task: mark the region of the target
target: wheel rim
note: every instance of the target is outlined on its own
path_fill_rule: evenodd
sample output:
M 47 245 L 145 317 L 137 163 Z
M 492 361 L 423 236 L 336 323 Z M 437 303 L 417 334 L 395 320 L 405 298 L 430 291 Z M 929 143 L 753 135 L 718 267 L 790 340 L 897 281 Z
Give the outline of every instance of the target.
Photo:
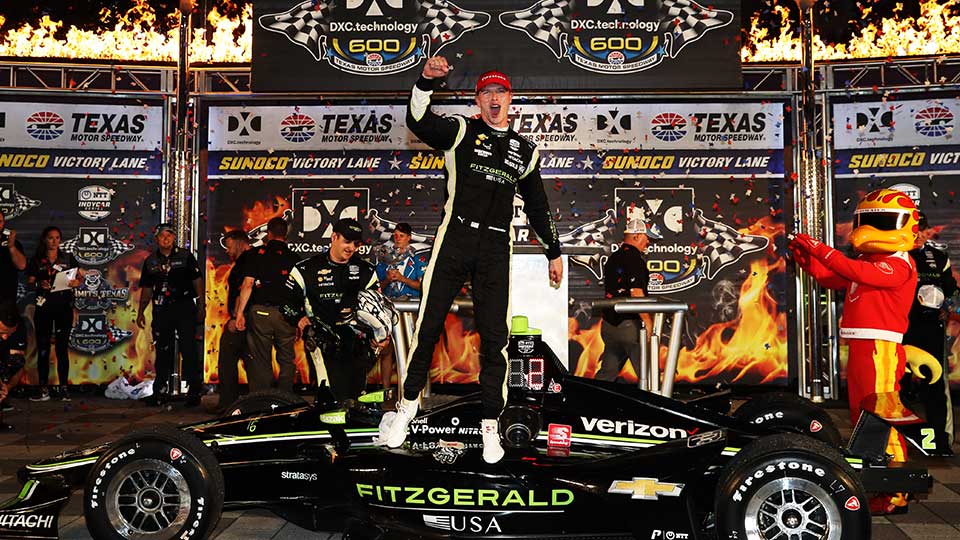
M 182 527 L 186 522 L 192 499 L 187 481 L 181 472 L 169 463 L 153 459 L 144 459 L 128 463 L 120 469 L 107 487 L 105 500 L 108 520 L 115 531 L 130 540 L 155 540 L 161 537 L 165 538 Z
M 841 517 L 837 506 L 826 491 L 817 484 L 801 478 L 783 478 L 764 484 L 748 501 L 745 518 L 745 531 L 748 540 L 839 540 L 842 532 Z

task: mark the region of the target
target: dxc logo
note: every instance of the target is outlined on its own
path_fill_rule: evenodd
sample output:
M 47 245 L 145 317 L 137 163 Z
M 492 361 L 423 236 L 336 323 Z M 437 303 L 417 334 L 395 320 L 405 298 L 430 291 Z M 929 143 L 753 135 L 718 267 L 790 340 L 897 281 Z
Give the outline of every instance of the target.
M 600 112 L 596 117 L 597 130 L 607 131 L 610 135 L 619 135 L 632 129 L 632 117 L 628 114 L 622 114 L 617 110 L 610 110 L 605 114 Z
M 247 111 L 241 111 L 238 116 L 232 115 L 228 116 L 227 127 L 228 132 L 237 134 L 242 137 L 250 136 L 251 133 L 261 133 L 262 115 L 256 115 Z
M 608 15 L 624 15 L 625 12 L 621 4 L 620 0 L 587 0 L 587 8 L 599 8 L 604 11 Z M 643 8 L 645 4 L 645 0 L 626 0 L 626 4 L 639 8 Z M 607 4 L 605 8 L 603 4 Z
M 376 16 L 380 17 L 388 15 L 393 16 L 395 11 L 403 9 L 403 0 L 384 0 L 380 2 L 377 0 L 347 0 L 346 5 L 346 10 L 356 10 L 364 13 L 364 17 L 369 17 Z M 381 3 L 387 8 L 385 13 L 384 7 L 381 7 Z
M 333 224 L 340 219 L 350 218 L 359 220 L 365 217 L 369 207 L 369 188 L 295 188 L 292 193 L 294 216 L 294 230 L 299 226 L 300 236 L 306 244 L 291 244 L 294 251 L 318 251 L 319 245 L 326 245 L 331 237 Z
M 865 130 L 870 133 L 876 133 L 881 131 L 881 127 L 889 130 L 893 128 L 893 111 L 889 109 L 884 109 L 880 107 L 868 107 L 868 113 L 858 112 L 856 115 L 856 125 L 859 130 Z

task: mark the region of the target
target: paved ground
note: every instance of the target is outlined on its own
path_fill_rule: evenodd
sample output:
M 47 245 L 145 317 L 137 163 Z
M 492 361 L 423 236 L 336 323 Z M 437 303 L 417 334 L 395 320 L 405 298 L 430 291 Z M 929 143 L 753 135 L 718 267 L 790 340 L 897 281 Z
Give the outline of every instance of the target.
M 20 489 L 15 477 L 17 469 L 27 463 L 82 445 L 111 441 L 135 427 L 156 423 L 188 423 L 211 418 L 203 409 L 185 409 L 179 404 L 165 409 L 148 408 L 139 403 L 126 401 L 113 401 L 98 397 L 76 395 L 70 404 L 57 401 L 33 403 L 23 399 L 11 399 L 17 411 L 5 413 L 5 421 L 16 426 L 16 431 L 0 434 L 0 502 L 13 495 Z M 873 538 L 877 540 L 960 540 L 960 458 L 922 460 L 932 472 L 936 480 L 933 492 L 922 502 L 911 505 L 909 513 L 905 515 L 874 519 Z M 268 539 L 329 539 L 340 538 L 338 534 L 310 532 L 293 525 L 269 512 L 268 511 L 225 512 L 212 538 L 224 540 Z M 91 539 L 83 520 L 79 493 L 75 493 L 61 517 L 61 536 L 65 539 Z M 850 428 L 845 408 L 829 408 L 844 436 L 849 436 Z M 204 402 L 212 404 L 216 396 L 206 396 Z

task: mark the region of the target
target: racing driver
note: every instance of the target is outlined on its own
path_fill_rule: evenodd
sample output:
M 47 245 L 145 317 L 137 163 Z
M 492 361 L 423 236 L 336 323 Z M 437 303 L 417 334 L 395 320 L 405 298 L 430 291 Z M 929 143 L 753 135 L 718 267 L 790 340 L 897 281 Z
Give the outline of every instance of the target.
M 512 96 L 510 80 L 505 74 L 495 71 L 486 72 L 477 80 L 475 100 L 480 109 L 479 119 L 459 116 L 441 117 L 430 110 L 430 103 L 434 79 L 445 77 L 451 69 L 445 57 L 436 56 L 428 59 L 411 95 L 407 113 L 407 127 L 429 146 L 445 153 L 446 200 L 430 261 L 423 278 L 421 304 L 406 374 L 401 382 L 402 398 L 398 402 L 398 414 L 386 435 L 386 445 L 395 448 L 403 445 L 409 424 L 418 410 L 420 393 L 426 382 L 435 346 L 444 327 L 445 318 L 454 299 L 469 278 L 472 284 L 476 328 L 481 338 L 479 355 L 482 411 L 483 460 L 496 464 L 503 456 L 497 420 L 505 404 L 508 330 L 513 201 L 517 191 L 522 196 L 529 221 L 545 248 L 551 283 L 558 286 L 563 274 L 559 238 L 551 217 L 539 170 L 539 153 L 534 144 L 509 128 L 508 114 Z

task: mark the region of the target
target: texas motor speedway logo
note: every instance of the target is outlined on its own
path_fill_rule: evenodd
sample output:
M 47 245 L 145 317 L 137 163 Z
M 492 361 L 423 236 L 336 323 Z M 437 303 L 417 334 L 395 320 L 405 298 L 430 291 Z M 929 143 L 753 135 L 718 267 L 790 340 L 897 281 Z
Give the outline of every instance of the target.
M 619 74 L 633 73 L 653 68 L 668 58 L 676 58 L 685 46 L 700 39 L 706 32 L 729 25 L 733 20 L 733 12 L 704 8 L 692 0 L 587 0 L 581 3 L 570 0 L 541 0 L 527 8 L 500 14 L 500 22 L 508 28 L 525 32 L 530 38 L 551 50 L 557 59 L 565 58 L 581 69 L 600 73 Z
M 285 12 L 264 15 L 259 18 L 259 25 L 266 30 L 283 34 L 295 44 L 308 50 L 316 61 L 326 60 L 334 69 L 353 74 L 375 76 L 389 75 L 410 69 L 419 64 L 421 59 L 435 54 L 448 44 L 457 41 L 464 33 L 485 27 L 491 18 L 488 14 L 463 10 L 451 2 L 443 0 L 307 0 L 298 3 Z

